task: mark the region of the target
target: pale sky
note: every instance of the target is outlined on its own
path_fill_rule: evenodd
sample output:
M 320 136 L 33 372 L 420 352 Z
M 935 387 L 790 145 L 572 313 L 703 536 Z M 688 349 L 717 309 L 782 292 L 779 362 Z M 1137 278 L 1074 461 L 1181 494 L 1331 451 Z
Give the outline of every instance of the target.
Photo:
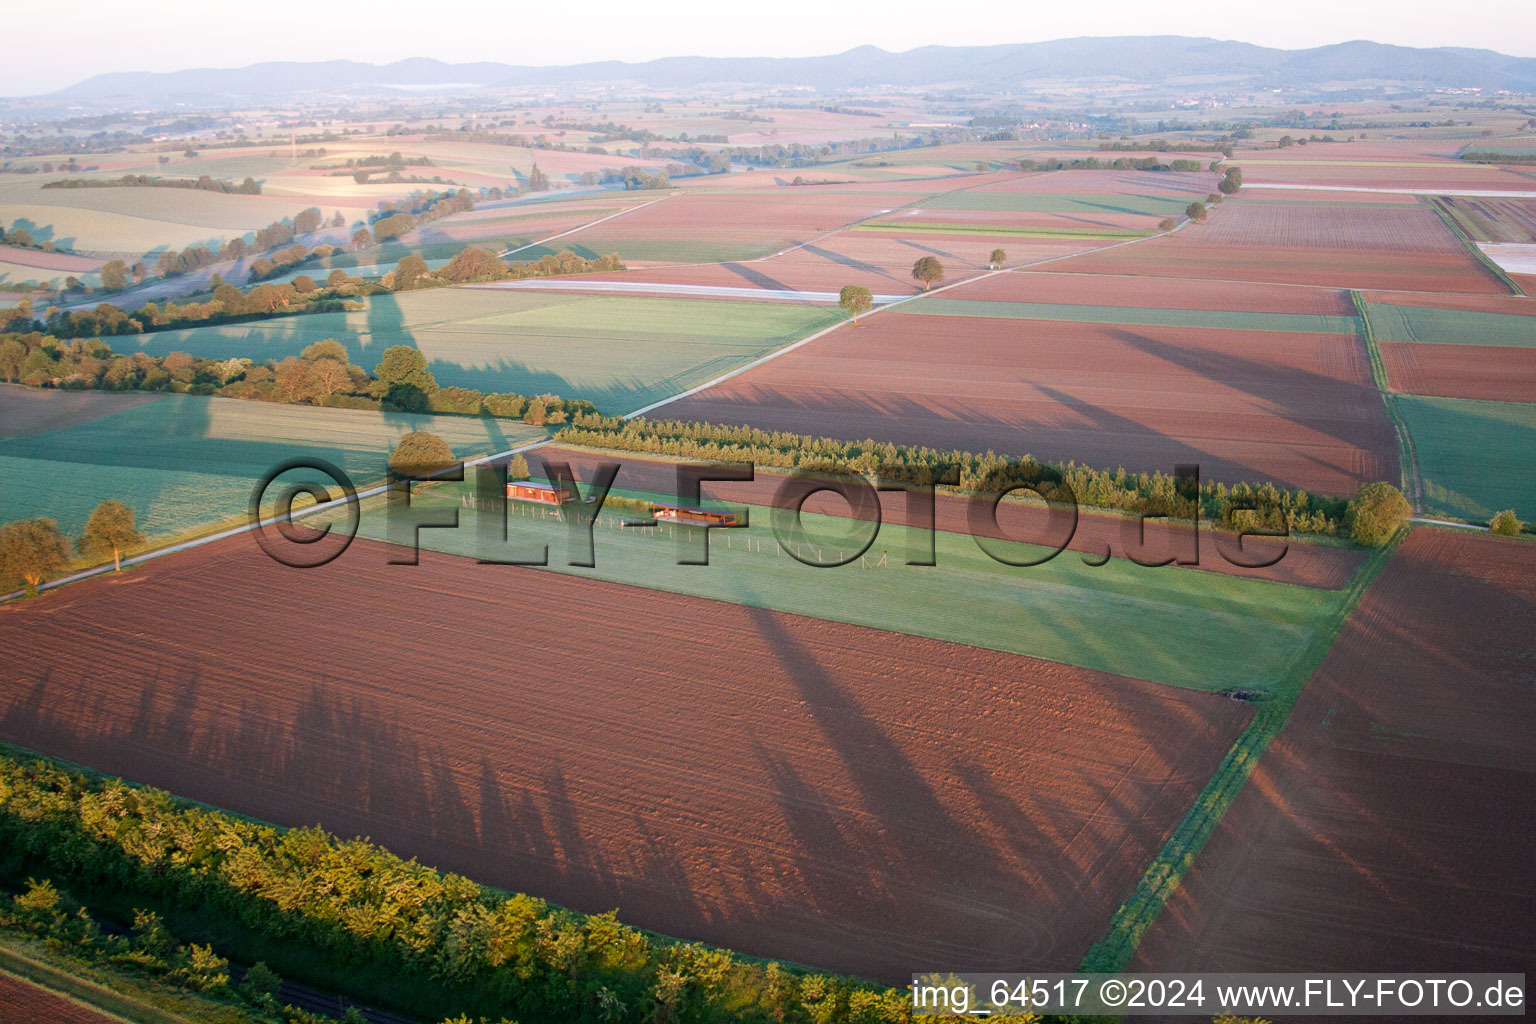
M 1448 8 L 1444 1 L 1287 0 L 1283 3 L 1158 4 L 1135 0 L 1052 3 L 979 0 L 950 4 L 928 0 L 785 0 L 670 0 L 654 5 L 596 0 L 556 3 L 461 0 L 433 7 L 414 0 L 371 0 L 362 4 L 317 0 L 264 0 L 256 4 L 191 4 L 183 0 L 65 0 L 61 4 L 19 3 L 5 13 L 6 57 L 0 64 L 0 95 L 39 95 L 105 71 L 165 71 L 196 67 L 237 67 L 264 61 L 350 59 L 379 64 L 410 57 L 541 65 L 612 59 L 635 61 L 667 56 L 807 56 L 838 52 L 868 43 L 896 52 L 928 44 L 959 45 L 1030 42 L 1075 36 L 1178 34 L 1222 38 L 1293 49 L 1358 39 L 1413 46 L 1459 46 L 1492 49 L 1519 56 L 1536 56 L 1536 22 L 1528 0 L 1487 0 L 1468 9 Z

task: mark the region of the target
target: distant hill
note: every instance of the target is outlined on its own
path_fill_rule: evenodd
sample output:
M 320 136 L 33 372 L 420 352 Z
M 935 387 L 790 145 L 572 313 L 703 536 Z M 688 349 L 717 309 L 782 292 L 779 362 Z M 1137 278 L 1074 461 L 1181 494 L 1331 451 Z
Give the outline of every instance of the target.
M 1155 37 L 1086 37 L 1037 43 L 966 47 L 927 46 L 896 54 L 867 45 L 840 54 L 805 58 L 732 58 L 672 57 L 637 64 L 612 61 L 537 68 L 485 62 L 454 64 L 419 57 L 381 66 L 349 61 L 264 63 L 236 69 L 196 69 L 165 73 L 121 72 L 97 75 L 52 95 L 61 100 L 111 101 L 120 99 L 173 100 L 205 105 L 284 94 L 450 90 L 585 83 L 623 83 L 666 90 L 717 85 L 806 86 L 827 93 L 884 86 L 929 88 L 1030 89 L 1052 80 L 1114 77 L 1137 83 L 1170 86 L 1204 80 L 1236 87 L 1324 91 L 1373 84 L 1536 92 L 1536 59 L 1511 57 L 1488 50 L 1456 48 L 1413 48 L 1358 41 L 1291 51 L 1215 39 L 1163 36 Z

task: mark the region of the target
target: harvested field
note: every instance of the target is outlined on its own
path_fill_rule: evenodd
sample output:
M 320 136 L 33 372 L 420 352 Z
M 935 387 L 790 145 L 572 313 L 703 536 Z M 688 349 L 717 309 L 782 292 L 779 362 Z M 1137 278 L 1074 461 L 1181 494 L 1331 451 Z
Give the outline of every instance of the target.
M 0 439 L 29 436 L 66 428 L 123 410 L 159 400 L 159 395 L 44 390 L 9 384 L 0 384 Z
M 385 548 L 364 541 L 326 568 L 300 572 L 273 563 L 243 539 L 168 558 L 144 573 L 93 580 L 0 612 L 0 645 L 12 652 L 11 683 L 0 697 L 0 734 L 8 740 L 280 824 L 320 823 L 480 880 L 675 935 L 897 982 L 916 962 L 980 968 L 1072 967 L 1191 801 L 1249 713 L 1238 703 L 1016 657 L 732 605 L 445 557 L 389 568 Z M 160 642 L 168 609 L 175 609 L 176 645 Z M 326 607 L 326 616 L 293 616 L 302 607 Z
M 667 408 L 667 416 L 831 436 L 1035 456 L 1050 461 L 1074 460 L 1095 467 L 1170 472 L 1177 463 L 1198 463 L 1206 479 L 1267 480 L 1326 494 L 1351 494 L 1362 481 L 1396 478 L 1395 439 L 1370 377 L 1364 345 L 1357 337 L 1114 325 L 953 317 L 944 319 L 890 313 L 833 333 L 815 343 Z
M 1417 527 L 1373 583 L 1274 743 L 1142 945 L 1132 970 L 1359 971 L 1463 970 L 1527 971 L 1536 941 L 1536 876 L 1526 868 L 1536 836 L 1536 784 L 1530 750 L 1536 715 L 1530 684 L 1529 626 L 1536 611 L 1536 545 Z
M 1467 399 L 1482 399 L 1505 402 L 1523 402 L 1536 398 L 1536 343 L 1527 348 L 1469 345 L 1400 344 L 1387 342 L 1379 345 L 1393 390 L 1415 394 Z
M 1536 478 L 1529 455 L 1536 450 L 1536 404 L 1401 395 L 1395 401 L 1411 433 L 1431 510 L 1475 521 L 1485 521 L 1501 509 L 1514 508 L 1524 521 L 1536 520 Z
M 1316 316 L 1354 316 L 1355 310 L 1346 291 L 1335 288 L 1236 283 L 1221 281 L 1187 280 L 1172 284 L 1167 279 L 1067 272 L 1064 268 L 991 276 L 947 293 L 949 298 L 1163 309 L 1183 309 L 1261 313 L 1306 314 Z
M 107 1015 L 74 1000 L 41 987 L 14 975 L 0 970 L 0 1024 L 120 1024 L 120 1018 Z

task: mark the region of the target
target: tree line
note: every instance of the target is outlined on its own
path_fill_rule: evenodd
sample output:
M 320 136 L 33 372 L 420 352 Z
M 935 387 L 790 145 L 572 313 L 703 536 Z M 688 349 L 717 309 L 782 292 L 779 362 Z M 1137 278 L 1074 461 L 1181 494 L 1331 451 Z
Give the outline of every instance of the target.
M 249 175 L 240 183 L 215 179 L 205 174 L 197 178 L 167 178 L 144 175 L 125 174 L 119 178 L 85 178 L 63 179 L 44 183 L 41 187 L 45 189 L 108 188 L 121 187 L 176 188 L 199 190 L 225 194 L 261 195 L 262 185 Z
M 396 855 L 366 840 L 342 840 L 318 828 L 283 829 L 178 800 L 163 792 L 0 752 L 0 860 L 13 880 L 34 878 L 7 913 L 89 956 L 150 952 L 141 968 L 208 993 L 252 1003 L 230 980 L 224 956 L 262 960 L 289 977 L 429 1020 L 451 1015 L 600 1024 L 738 1021 L 780 1024 L 881 1024 L 911 1021 L 909 993 L 737 955 L 723 949 L 661 937 L 621 924 L 612 913 L 584 916 L 527 895 L 502 893 Z M 130 937 L 110 941 L 93 934 L 76 907 L 115 911 L 135 924 Z M 257 974 L 260 992 L 276 992 L 271 968 Z
M 297 274 L 290 282 L 258 283 L 243 291 L 213 274 L 207 300 L 150 302 L 130 313 L 111 303 L 99 303 L 91 309 L 65 312 L 52 306 L 38 319 L 30 299 L 22 299 L 16 306 L 0 311 L 0 331 L 12 333 L 45 333 L 68 339 L 138 334 L 163 328 L 176 329 L 196 324 L 309 313 L 356 311 L 364 308 L 357 300 L 375 295 L 435 286 L 615 271 L 626 269 L 617 253 L 588 260 L 567 249 L 532 261 L 506 262 L 487 250 L 471 246 L 460 251 L 447 265 L 433 272 L 419 255 L 406 254 L 392 271 L 375 280 L 349 275 L 340 268 L 332 269 L 322 282 L 307 274 Z M 338 250 L 324 243 L 311 250 L 298 243 L 269 259 L 259 258 L 249 267 L 252 280 L 260 281 L 312 261 L 322 264 Z
M 901 445 L 873 440 L 847 441 L 749 427 L 680 421 L 625 420 L 581 413 L 558 436 L 559 443 L 614 450 L 644 452 L 673 458 L 718 461 L 745 461 L 761 466 L 829 472 L 881 473 L 920 484 L 933 483 L 950 466 L 958 470 L 958 493 L 988 495 L 1013 484 L 1042 485 L 1047 492 L 1061 486 L 1078 505 L 1124 512 L 1192 519 L 1195 515 L 1224 527 L 1328 535 L 1350 533 L 1350 501 L 1276 487 L 1272 482 L 1227 484 L 1217 481 L 1201 481 L 1197 500 L 1178 490 L 1174 476 L 1099 469 L 1071 463 L 1042 463 L 1032 458 Z
M 238 398 L 281 403 L 419 413 L 446 413 L 522 419 L 535 425 L 564 423 L 569 415 L 595 413 L 592 402 L 549 394 L 529 397 L 513 393 L 487 393 L 472 389 L 439 386 L 420 351 L 407 345 L 387 348 L 373 373 L 351 363 L 346 347 L 332 338 L 309 344 L 299 355 L 259 363 L 244 357 L 213 359 L 174 351 L 161 358 L 140 352 L 120 356 L 98 339 L 64 342 L 51 336 L 34 333 L 0 335 L 0 377 L 31 386 L 67 390 L 147 391 Z

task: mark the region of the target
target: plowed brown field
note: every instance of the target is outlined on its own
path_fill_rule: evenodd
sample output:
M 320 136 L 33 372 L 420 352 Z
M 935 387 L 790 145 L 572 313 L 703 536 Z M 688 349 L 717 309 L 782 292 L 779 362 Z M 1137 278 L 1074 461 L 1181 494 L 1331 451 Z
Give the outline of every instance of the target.
M 1536 769 L 1529 746 L 1536 727 L 1529 642 L 1536 613 L 1536 546 L 1470 534 L 1417 528 L 1373 583 L 1327 658 L 1303 693 L 1280 739 L 1270 748 L 1174 898 L 1143 942 L 1133 970 L 1278 971 L 1528 971 L 1536 944 L 1536 874 L 1528 868 L 1536 836 Z
M 613 909 L 634 925 L 896 982 L 921 967 L 1071 969 L 1182 815 L 1249 714 L 1239 703 L 1021 657 L 717 602 L 427 554 L 420 567 L 386 566 L 386 546 L 363 542 L 322 570 L 286 570 L 245 538 L 172 556 L 131 575 L 97 578 L 0 611 L 0 648 L 8 652 L 7 686 L 0 690 L 0 737 L 263 819 L 370 835 L 402 854 L 592 912 Z
M 1371 379 L 1363 343 L 1350 336 L 890 314 L 841 330 L 761 367 L 666 408 L 666 416 L 838 437 L 1006 453 L 1108 468 L 1172 472 L 1176 464 L 1198 463 L 1205 479 L 1267 480 L 1320 493 L 1351 495 L 1362 481 L 1396 478 L 1395 441 Z
M 1412 394 L 1501 401 L 1528 402 L 1536 397 L 1536 349 L 1500 346 L 1446 345 L 1415 343 L 1380 343 L 1390 385 L 1396 390 Z
M 1072 259 L 1062 269 L 1077 272 L 1319 285 L 1323 287 L 1507 294 L 1508 287 L 1471 254 L 1437 215 L 1426 207 L 1340 208 L 1234 202 L 1217 207 L 1208 223 L 1187 228 L 1171 236 Z
M 107 1016 L 79 1003 L 54 993 L 8 973 L 0 972 L 0 1024 L 117 1024 L 118 1018 Z

